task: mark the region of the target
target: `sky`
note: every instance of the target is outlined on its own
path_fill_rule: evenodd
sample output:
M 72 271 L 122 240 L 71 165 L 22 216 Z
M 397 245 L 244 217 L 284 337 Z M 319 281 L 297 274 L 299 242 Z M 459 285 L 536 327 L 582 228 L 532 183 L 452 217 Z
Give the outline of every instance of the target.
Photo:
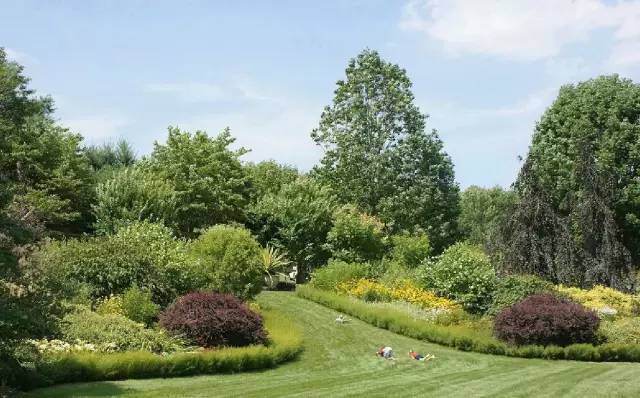
M 308 171 L 323 155 L 309 134 L 317 126 L 323 107 L 331 103 L 336 81 L 343 78 L 347 62 L 365 48 L 377 50 L 387 60 L 403 67 L 412 81 L 416 104 L 429 116 L 428 129 L 436 129 L 455 165 L 456 178 L 462 188 L 472 185 L 509 187 L 521 166 L 519 156 L 526 156 L 535 124 L 563 84 L 579 82 L 603 74 L 619 73 L 640 83 L 640 0 L 617 1 L 597 0 L 366 0 L 182 1 L 0 0 L 0 44 L 12 59 L 23 65 L 35 91 L 54 98 L 58 122 L 85 137 L 87 145 L 125 138 L 133 144 L 140 156 L 151 152 L 154 141 L 165 142 L 168 125 L 192 131 L 203 130 L 214 136 L 228 126 L 238 145 L 252 150 L 243 159 L 250 161 L 273 159 Z

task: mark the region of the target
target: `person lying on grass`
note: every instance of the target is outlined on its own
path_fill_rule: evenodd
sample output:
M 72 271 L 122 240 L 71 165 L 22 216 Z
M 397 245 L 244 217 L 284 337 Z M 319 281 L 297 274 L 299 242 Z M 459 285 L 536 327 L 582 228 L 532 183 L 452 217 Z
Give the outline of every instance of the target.
M 386 359 L 392 360 L 396 360 L 393 356 L 393 351 L 391 347 L 385 346 L 383 346 L 379 348 L 379 349 L 376 353 L 376 355 Z
M 335 322 L 340 323 L 344 323 L 348 322 L 348 320 L 344 315 L 340 314 L 335 320 Z
M 420 361 L 428 361 L 435 358 L 435 356 L 431 354 L 426 354 L 426 356 L 424 356 L 420 354 L 413 350 L 410 350 L 408 354 L 412 359 Z

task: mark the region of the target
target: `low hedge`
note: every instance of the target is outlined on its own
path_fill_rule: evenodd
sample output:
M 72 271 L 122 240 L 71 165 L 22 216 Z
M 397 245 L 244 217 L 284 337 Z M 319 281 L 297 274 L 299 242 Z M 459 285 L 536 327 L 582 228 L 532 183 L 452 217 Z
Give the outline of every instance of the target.
M 45 380 L 45 385 L 76 382 L 153 378 L 163 378 L 189 376 L 203 374 L 233 373 L 270 368 L 297 357 L 302 350 L 302 337 L 300 331 L 291 320 L 276 312 L 270 310 L 262 312 L 271 343 L 267 346 L 252 346 L 235 348 L 226 348 L 189 353 L 180 353 L 163 356 L 147 352 L 137 351 L 117 353 L 97 353 L 93 352 L 69 353 L 53 355 L 36 365 L 36 371 Z
M 376 308 L 364 302 L 355 301 L 348 297 L 330 292 L 319 290 L 309 286 L 299 286 L 296 290 L 297 295 L 301 297 L 349 315 L 377 327 L 405 336 L 451 347 L 464 351 L 470 351 L 488 354 L 527 358 L 559 359 L 585 361 L 620 362 L 640 362 L 640 345 L 622 344 L 609 343 L 595 346 L 590 344 L 575 344 L 564 347 L 528 345 L 524 346 L 511 346 L 492 337 L 483 336 L 472 330 L 453 326 L 445 326 L 414 319 L 411 315 L 399 310 Z

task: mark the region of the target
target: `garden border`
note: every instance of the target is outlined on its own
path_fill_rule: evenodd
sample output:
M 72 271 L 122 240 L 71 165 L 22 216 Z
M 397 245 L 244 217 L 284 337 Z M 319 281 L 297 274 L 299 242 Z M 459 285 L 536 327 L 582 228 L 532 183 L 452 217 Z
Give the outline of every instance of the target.
M 462 351 L 470 351 L 487 354 L 526 358 L 538 358 L 556 360 L 568 360 L 602 362 L 640 362 L 640 345 L 606 343 L 601 345 L 581 344 L 575 344 L 564 347 L 530 345 L 515 347 L 494 339 L 488 340 L 482 340 L 469 335 L 454 331 L 445 326 L 431 324 L 418 320 L 399 310 L 374 308 L 368 306 L 366 302 L 355 301 L 346 296 L 331 292 L 319 290 L 308 285 L 297 286 L 296 293 L 299 297 L 312 301 L 361 320 L 374 326 L 405 336 L 455 348 Z

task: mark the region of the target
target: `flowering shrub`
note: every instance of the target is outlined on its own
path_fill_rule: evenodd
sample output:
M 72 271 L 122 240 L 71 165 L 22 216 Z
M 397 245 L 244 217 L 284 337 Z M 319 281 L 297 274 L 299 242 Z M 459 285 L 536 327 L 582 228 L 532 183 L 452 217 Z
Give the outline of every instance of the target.
M 464 243 L 459 243 L 449 247 L 445 251 L 435 263 L 427 265 L 424 272 L 424 283 L 426 288 L 432 290 L 439 295 L 444 296 L 461 303 L 465 308 L 471 312 L 481 313 L 486 311 L 491 303 L 496 281 L 494 269 L 488 258 L 480 247 Z
M 572 287 L 566 287 L 561 285 L 556 288 L 558 292 L 585 306 L 586 307 L 597 311 L 604 316 L 610 315 L 627 316 L 637 315 L 640 310 L 640 297 L 633 295 L 624 293 L 614 289 L 598 285 L 589 290 Z M 612 313 L 611 309 L 615 310 L 616 314 Z
M 423 290 L 407 280 L 395 287 L 388 287 L 380 283 L 366 279 L 360 279 L 360 280 L 342 283 L 338 285 L 338 291 L 368 301 L 401 301 L 416 305 L 425 309 L 441 309 L 452 310 L 461 308 L 456 303 L 445 298 L 439 297 L 429 291 Z
M 581 305 L 550 294 L 535 294 L 520 302 L 504 309 L 496 316 L 494 324 L 494 332 L 498 338 L 512 344 L 519 345 L 532 344 L 565 346 L 576 343 L 592 343 L 596 341 L 596 333 L 600 321 L 595 312 L 586 309 Z
M 115 351 L 115 344 L 106 344 L 97 346 L 97 345 L 78 340 L 74 343 L 70 343 L 62 340 L 54 339 L 51 340 L 43 339 L 41 340 L 29 340 L 28 342 L 34 346 L 40 354 L 60 353 L 83 352 L 87 351 L 92 352 L 100 351 L 101 352 L 110 352 Z
M 267 337 L 263 325 L 262 317 L 250 309 L 241 301 L 232 295 L 212 292 L 200 292 L 188 294 L 180 298 L 160 315 L 160 324 L 174 334 L 183 336 L 199 346 L 207 347 L 224 346 L 244 346 L 252 344 L 262 344 L 267 342 Z

